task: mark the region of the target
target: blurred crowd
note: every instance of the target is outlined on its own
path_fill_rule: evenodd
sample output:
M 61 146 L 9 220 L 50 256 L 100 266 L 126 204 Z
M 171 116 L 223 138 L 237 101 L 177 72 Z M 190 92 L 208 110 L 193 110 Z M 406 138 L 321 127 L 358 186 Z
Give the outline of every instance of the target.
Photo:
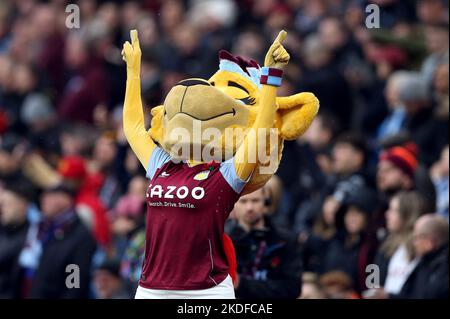
M 285 46 L 292 57 L 278 93 L 281 97 L 306 90 L 315 93 L 321 102 L 320 112 L 308 131 L 299 140 L 286 142 L 278 174 L 262 189 L 239 199 L 225 228 L 236 246 L 239 279 L 235 284 L 237 298 L 448 298 L 449 129 L 449 17 L 447 0 L 166 0 L 118 1 L 78 0 L 81 28 L 67 28 L 66 0 L 1 0 L 0 5 L 0 298 L 132 298 L 139 280 L 145 240 L 145 172 L 127 144 L 121 122 L 127 68 L 121 58 L 122 43 L 129 39 L 129 29 L 138 28 L 142 53 L 142 98 L 148 109 L 161 104 L 170 88 L 183 78 L 194 77 L 209 78 L 218 68 L 218 51 L 222 49 L 262 63 L 266 50 L 280 29 L 288 30 Z M 366 27 L 366 8 L 370 3 L 379 6 L 379 28 Z M 375 280 L 366 266 L 377 265 Z

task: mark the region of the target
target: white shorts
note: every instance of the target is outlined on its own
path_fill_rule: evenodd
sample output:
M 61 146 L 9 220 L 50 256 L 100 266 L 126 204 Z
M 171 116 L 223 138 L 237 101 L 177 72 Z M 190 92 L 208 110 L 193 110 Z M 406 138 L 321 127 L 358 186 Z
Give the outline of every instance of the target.
M 221 283 L 214 287 L 206 289 L 196 290 L 171 290 L 153 289 L 149 289 L 138 286 L 135 297 L 135 299 L 235 299 L 234 287 L 230 275 L 228 275 Z

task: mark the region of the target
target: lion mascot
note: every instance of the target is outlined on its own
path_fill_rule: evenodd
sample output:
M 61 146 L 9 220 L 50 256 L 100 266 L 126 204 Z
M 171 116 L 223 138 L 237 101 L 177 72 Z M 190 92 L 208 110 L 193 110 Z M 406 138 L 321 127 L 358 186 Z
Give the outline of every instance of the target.
M 277 97 L 276 92 L 281 83 L 283 70 L 291 58 L 282 44 L 287 32 L 281 31 L 267 52 L 263 68 L 254 61 L 237 57 L 225 51 L 219 53 L 219 69 L 209 80 L 194 78 L 181 81 L 168 92 L 163 104 L 152 109 L 151 127 L 146 130 L 140 90 L 140 74 L 141 54 L 137 31 L 131 30 L 131 41 L 124 44 L 122 54 L 127 66 L 127 80 L 123 116 L 124 133 L 132 149 L 143 166 L 150 181 L 147 193 L 146 239 L 145 256 L 136 298 L 234 298 L 233 281 L 235 279 L 236 265 L 232 242 L 224 233 L 224 224 L 240 195 L 252 192 L 263 186 L 275 172 L 281 160 L 283 141 L 296 139 L 309 127 L 319 109 L 319 100 L 311 93 L 301 93 L 286 97 Z

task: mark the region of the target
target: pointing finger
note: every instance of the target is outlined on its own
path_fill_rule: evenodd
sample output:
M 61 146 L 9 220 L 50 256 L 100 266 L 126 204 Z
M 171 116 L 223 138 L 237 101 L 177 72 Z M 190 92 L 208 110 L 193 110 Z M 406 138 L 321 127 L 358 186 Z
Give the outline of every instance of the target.
M 136 29 L 134 29 L 130 31 L 131 42 L 133 46 L 133 47 L 138 46 L 139 46 L 139 44 L 138 33 Z
M 285 39 L 287 35 L 287 32 L 285 30 L 281 30 L 278 35 L 274 42 L 279 42 L 281 45 Z

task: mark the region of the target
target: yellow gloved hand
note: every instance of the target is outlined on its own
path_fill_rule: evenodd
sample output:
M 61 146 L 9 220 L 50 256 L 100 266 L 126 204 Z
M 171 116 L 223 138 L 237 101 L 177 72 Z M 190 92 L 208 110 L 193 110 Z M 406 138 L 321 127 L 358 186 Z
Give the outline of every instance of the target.
M 282 69 L 288 64 L 290 57 L 289 53 L 285 49 L 282 44 L 287 35 L 287 31 L 281 30 L 278 35 L 269 49 L 265 57 L 265 61 L 264 66 L 273 68 Z
M 137 30 L 130 30 L 131 45 L 129 41 L 126 41 L 123 46 L 122 55 L 123 60 L 127 63 L 127 73 L 128 77 L 140 77 L 141 53 L 141 51 L 139 43 L 138 34 Z

